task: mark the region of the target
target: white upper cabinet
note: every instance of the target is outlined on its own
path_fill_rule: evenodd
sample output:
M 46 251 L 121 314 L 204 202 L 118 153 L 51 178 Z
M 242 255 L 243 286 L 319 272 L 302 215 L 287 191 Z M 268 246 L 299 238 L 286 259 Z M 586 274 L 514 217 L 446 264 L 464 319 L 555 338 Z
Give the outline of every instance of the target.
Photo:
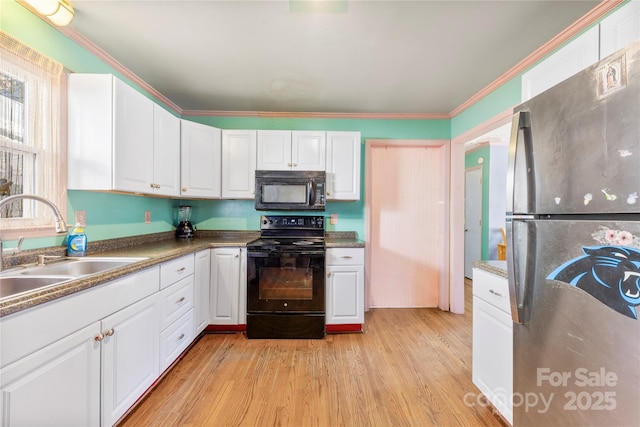
M 631 1 L 618 9 L 601 21 L 600 26 L 600 57 L 603 58 L 626 46 L 630 43 L 640 38 L 640 1 Z
M 257 132 L 254 130 L 222 130 L 222 198 L 229 199 L 253 199 L 255 191 L 256 151 Z
M 221 129 L 185 120 L 181 120 L 181 196 L 192 198 L 220 198 L 221 194 Z
M 174 156 L 179 137 L 176 118 L 157 106 L 149 99 L 111 74 L 72 74 L 68 75 L 68 119 L 69 129 L 68 160 L 68 188 L 84 190 L 111 190 L 169 196 L 176 195 L 175 173 L 179 165 L 179 157 Z M 156 171 L 156 163 L 160 169 Z
M 262 131 L 258 131 L 257 138 L 257 170 L 291 170 L 291 149 L 292 135 L 291 131 L 279 131 L 266 130 Z
M 258 131 L 257 170 L 293 170 L 324 171 L 326 159 L 326 132 L 322 131 Z
M 327 182 L 326 186 L 327 200 L 360 200 L 360 182 L 361 142 L 361 136 L 360 132 L 327 132 L 326 163 Z
M 526 101 L 600 60 L 640 38 L 640 1 L 630 1 L 606 17 L 597 25 L 588 30 L 542 61 L 522 76 L 522 101 Z
M 170 196 L 179 196 L 180 194 L 180 126 L 180 119 L 170 113 L 158 105 L 154 103 L 154 149 L 153 153 L 154 165 L 153 169 L 154 173 L 153 182 L 155 185 L 156 194 Z
M 153 102 L 137 91 L 123 82 L 114 78 L 114 90 L 113 94 L 114 104 L 113 116 L 114 120 L 113 166 L 114 172 L 114 189 L 119 190 L 147 193 L 153 191 Z
M 326 166 L 326 132 L 322 131 L 292 131 L 292 154 L 291 158 L 292 164 L 292 170 L 301 170 L 324 171 Z
M 522 75 L 522 101 L 525 101 L 539 94 L 596 62 L 599 58 L 599 30 L 597 26 L 587 31 L 525 73 Z

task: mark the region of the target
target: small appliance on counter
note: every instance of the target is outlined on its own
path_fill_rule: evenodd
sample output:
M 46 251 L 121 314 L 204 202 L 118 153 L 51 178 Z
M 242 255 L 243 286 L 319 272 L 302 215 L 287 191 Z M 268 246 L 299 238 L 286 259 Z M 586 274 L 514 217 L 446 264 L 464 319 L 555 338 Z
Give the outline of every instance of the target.
M 195 237 L 195 228 L 190 220 L 191 212 L 191 206 L 180 206 L 178 209 L 178 219 L 179 221 L 176 227 L 176 238 L 191 238 Z

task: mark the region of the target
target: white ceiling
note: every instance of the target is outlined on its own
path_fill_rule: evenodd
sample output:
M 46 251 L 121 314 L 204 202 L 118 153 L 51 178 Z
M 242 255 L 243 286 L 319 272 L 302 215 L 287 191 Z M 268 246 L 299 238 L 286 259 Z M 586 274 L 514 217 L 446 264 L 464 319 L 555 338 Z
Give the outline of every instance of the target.
M 110 0 L 71 0 L 76 12 L 72 27 L 184 110 L 260 111 L 283 112 L 448 114 L 484 88 L 597 5 L 599 1 L 574 0 L 446 1 L 384 1 L 362 0 L 338 1 L 316 0 L 325 11 L 310 11 L 311 2 L 268 1 Z

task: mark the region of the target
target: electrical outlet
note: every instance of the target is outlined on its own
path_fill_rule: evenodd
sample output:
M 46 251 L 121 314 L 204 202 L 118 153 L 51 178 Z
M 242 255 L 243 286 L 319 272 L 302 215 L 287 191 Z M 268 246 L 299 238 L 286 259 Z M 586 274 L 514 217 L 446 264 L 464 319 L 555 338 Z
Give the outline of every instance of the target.
M 335 225 L 338 224 L 338 214 L 336 213 L 332 213 L 330 216 L 330 223 L 331 225 Z
M 74 224 L 75 224 L 79 223 L 81 227 L 86 227 L 86 211 L 84 210 L 79 210 L 75 211 L 75 219 Z
M 144 212 L 144 220 L 146 224 L 150 224 L 151 222 L 151 211 L 148 210 Z

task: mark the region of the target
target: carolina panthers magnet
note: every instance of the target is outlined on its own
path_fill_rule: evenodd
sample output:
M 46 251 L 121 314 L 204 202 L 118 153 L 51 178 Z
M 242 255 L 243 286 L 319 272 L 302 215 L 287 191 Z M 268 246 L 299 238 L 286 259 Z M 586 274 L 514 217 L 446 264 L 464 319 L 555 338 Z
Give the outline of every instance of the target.
M 581 248 L 584 255 L 573 259 L 557 267 L 547 278 L 564 282 L 584 290 L 610 308 L 630 318 L 637 319 L 636 306 L 640 305 L 640 250 L 631 247 L 636 245 L 638 238 L 627 231 L 611 230 L 601 226 L 601 230 L 592 235 L 598 241 L 604 240 L 613 244 L 598 246 L 585 246 Z M 624 242 L 624 246 L 619 243 L 621 238 Z

